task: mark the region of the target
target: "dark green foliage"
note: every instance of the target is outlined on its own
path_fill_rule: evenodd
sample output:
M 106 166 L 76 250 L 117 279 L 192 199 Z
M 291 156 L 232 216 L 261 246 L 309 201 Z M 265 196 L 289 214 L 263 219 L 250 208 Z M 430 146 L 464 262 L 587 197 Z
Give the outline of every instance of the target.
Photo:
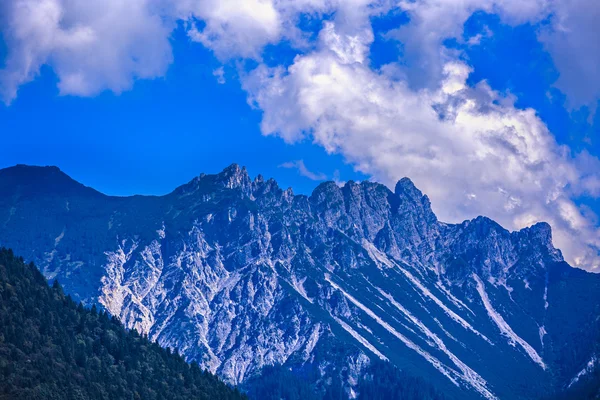
M 56 282 L 50 288 L 42 275 L 33 264 L 26 265 L 21 258 L 16 258 L 10 250 L 0 249 L 0 399 L 54 399 L 67 400 L 104 399 L 108 400 L 119 399 L 145 400 L 160 399 L 224 399 L 228 400 L 245 399 L 237 390 L 228 387 L 213 375 L 200 369 L 196 364 L 189 365 L 178 355 L 153 343 L 135 331 L 126 331 L 118 321 L 95 307 L 89 310 L 77 304 L 64 294 L 60 285 Z
M 251 399 L 260 400 L 348 400 L 348 395 L 341 386 L 339 380 L 330 379 L 328 383 L 323 383 L 317 387 L 314 383 L 319 381 L 320 374 L 317 369 L 312 369 L 307 365 L 307 369 L 300 371 L 295 371 L 286 366 L 281 365 L 264 367 L 260 375 L 250 380 L 245 386 Z
M 260 376 L 250 380 L 248 384 L 248 394 L 252 399 L 263 400 L 321 400 L 322 396 L 316 394 L 315 390 L 309 383 L 307 377 L 302 377 L 283 366 L 270 366 L 264 368 Z
M 306 376 L 307 372 L 293 371 L 284 366 L 265 367 L 261 375 L 249 381 L 247 385 L 249 395 L 252 399 L 263 400 L 344 400 L 348 399 L 348 393 L 336 382 L 330 382 L 319 389 L 308 383 L 317 381 L 316 371 Z M 388 362 L 375 361 L 365 372 L 359 380 L 358 385 L 353 388 L 359 400 L 445 400 L 446 398 L 434 389 L 434 387 L 423 380 L 401 371 Z
M 359 400 L 388 400 L 392 399 L 413 400 L 442 400 L 446 398 L 437 392 L 432 386 L 426 383 L 423 379 L 412 376 L 400 370 L 388 362 L 376 361 L 369 367 L 367 372 L 360 380 L 356 389 Z

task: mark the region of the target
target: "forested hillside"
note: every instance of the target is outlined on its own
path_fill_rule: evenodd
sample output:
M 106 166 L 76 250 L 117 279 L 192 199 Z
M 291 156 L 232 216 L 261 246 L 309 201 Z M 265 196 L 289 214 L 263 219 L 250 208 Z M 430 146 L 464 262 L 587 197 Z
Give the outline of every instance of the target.
M 65 296 L 59 284 L 49 287 L 44 277 L 33 264 L 25 264 L 22 258 L 16 258 L 10 250 L 0 249 L 0 399 L 58 399 L 63 400 L 108 399 L 166 399 L 173 400 L 180 399 L 233 400 L 246 398 L 237 391 L 227 386 L 213 375 L 200 369 L 196 364 L 188 364 L 178 355 L 153 343 L 133 330 L 127 332 L 118 320 L 93 308 L 89 310 Z
M 247 384 L 248 393 L 252 399 L 261 400 L 344 400 L 349 397 L 340 386 L 334 382 L 327 386 L 321 391 L 309 383 L 318 380 L 316 371 L 308 372 L 292 371 L 284 366 L 270 366 L 263 370 L 262 375 L 250 380 Z M 363 375 L 359 377 L 357 384 L 353 389 L 354 398 L 361 400 L 391 400 L 395 399 L 408 400 L 446 400 L 445 396 L 437 391 L 431 384 L 422 379 L 400 370 L 388 362 L 376 361 L 368 367 Z

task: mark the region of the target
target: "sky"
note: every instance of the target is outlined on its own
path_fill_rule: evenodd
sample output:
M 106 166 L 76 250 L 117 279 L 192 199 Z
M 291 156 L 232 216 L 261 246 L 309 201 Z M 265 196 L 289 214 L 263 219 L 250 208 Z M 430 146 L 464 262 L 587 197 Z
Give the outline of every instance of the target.
M 0 168 L 18 164 L 55 165 L 80 182 L 111 195 L 165 194 L 201 173 L 215 173 L 234 162 L 247 166 L 250 174 L 274 178 L 297 193 L 309 194 L 321 181 L 376 180 L 392 188 L 397 180 L 407 175 L 429 197 L 440 220 L 457 223 L 484 214 L 513 231 L 543 220 L 552 224 L 554 241 L 570 264 L 600 273 L 600 142 L 600 40 L 600 5 L 594 0 L 263 0 L 7 0 L 0 3 Z

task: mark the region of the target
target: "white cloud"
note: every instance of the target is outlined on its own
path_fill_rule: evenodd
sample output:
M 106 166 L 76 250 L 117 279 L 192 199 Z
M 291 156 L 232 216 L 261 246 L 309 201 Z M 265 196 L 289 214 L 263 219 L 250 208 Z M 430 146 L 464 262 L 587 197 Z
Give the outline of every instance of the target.
M 442 46 L 444 40 L 450 38 L 462 39 L 464 23 L 477 11 L 481 11 L 499 15 L 503 22 L 513 25 L 525 23 L 543 24 L 539 31 L 539 37 L 549 51 L 560 74 L 556 86 L 567 95 L 571 106 L 576 107 L 587 105 L 595 109 L 600 98 L 600 45 L 600 26 L 596 23 L 600 17 L 600 6 L 597 0 L 534 0 L 528 1 L 513 0 L 402 0 L 399 7 L 409 13 L 411 21 L 388 35 L 396 38 L 404 44 L 404 52 L 410 68 L 405 69 L 413 87 L 435 86 L 441 78 L 443 65 L 457 56 Z M 476 43 L 481 37 L 476 35 L 471 44 Z M 542 22 L 547 18 L 551 21 L 548 25 Z
M 571 199 L 574 191 L 590 191 L 581 182 L 582 177 L 597 173 L 583 168 L 591 163 L 573 161 L 569 149 L 558 144 L 533 109 L 517 109 L 510 98 L 494 91 L 483 82 L 472 88 L 464 83 L 471 69 L 458 61 L 445 63 L 442 80 L 435 89 L 411 89 L 406 81 L 397 79 L 391 66 L 378 73 L 359 61 L 365 56 L 356 57 L 356 48 L 367 48 L 372 34 L 344 35 L 337 32 L 334 25 L 321 31 L 320 48 L 314 52 L 298 57 L 288 69 L 260 66 L 243 82 L 252 103 L 263 111 L 262 131 L 265 135 L 275 134 L 292 143 L 308 135 L 329 152 L 342 154 L 361 171 L 392 186 L 401 176 L 409 176 L 432 200 L 434 209 L 443 220 L 457 222 L 480 214 L 490 216 L 509 228 L 517 229 L 541 220 L 549 221 L 555 229 L 555 240 L 572 263 L 588 267 L 599 265 L 597 250 L 600 246 L 600 234 Z M 357 36 L 364 46 L 355 46 Z M 347 54 L 340 54 L 340 49 L 347 49 Z
M 213 50 L 219 59 L 224 60 L 238 57 L 256 59 L 261 59 L 262 50 L 266 45 L 276 43 L 285 38 L 298 47 L 310 46 L 306 43 L 305 34 L 296 26 L 301 15 L 317 18 L 327 13 L 335 12 L 339 24 L 354 30 L 357 24 L 364 25 L 368 20 L 369 15 L 377 14 L 389 9 L 392 3 L 387 0 L 249 0 L 245 1 L 233 0 L 186 0 L 179 8 L 179 15 L 187 15 L 201 20 L 200 24 L 193 24 L 189 34 L 192 39 L 201 43 Z
M 58 77 L 60 93 L 87 96 L 96 94 L 106 89 L 118 92 L 131 89 L 134 78 L 154 78 L 164 75 L 172 57 L 168 38 L 172 29 L 171 24 L 151 11 L 150 0 L 132 0 L 125 2 L 118 0 L 88 0 L 84 2 L 73 0 L 13 0 L 1 3 L 0 10 L 2 17 L 2 31 L 8 50 L 5 68 L 0 73 L 0 93 L 5 103 L 10 103 L 16 96 L 19 86 L 34 79 L 43 64 L 51 65 Z
M 295 160 L 297 161 L 292 161 L 281 164 L 280 167 L 290 169 L 296 169 L 300 175 L 305 177 L 311 180 L 318 181 L 323 181 L 327 179 L 326 175 L 320 172 L 314 172 L 309 170 L 306 166 L 303 160 Z
M 273 1 L 255 0 L 238 1 L 234 0 L 205 0 L 195 2 L 190 8 L 194 16 L 203 20 L 204 28 L 198 29 L 195 24 L 189 34 L 191 38 L 214 50 L 218 57 L 225 59 L 233 55 L 248 58 L 259 58 L 263 47 L 267 44 L 275 42 L 281 36 L 282 24 L 281 16 L 275 6 Z
M 42 65 L 50 65 L 58 77 L 60 93 L 68 95 L 93 96 L 107 89 L 117 93 L 130 89 L 136 79 L 150 79 L 164 76 L 173 58 L 169 38 L 178 21 L 183 21 L 190 38 L 213 50 L 217 57 L 224 61 L 233 58 L 247 58 L 260 59 L 262 51 L 266 45 L 287 39 L 299 46 L 307 46 L 304 35 L 296 25 L 301 14 L 316 17 L 335 10 L 352 27 L 358 17 L 364 19 L 366 5 L 370 5 L 371 12 L 377 12 L 379 5 L 363 0 L 145 0 L 9 0 L 0 3 L 0 28 L 8 50 L 5 66 L 0 72 L 0 97 L 7 104 L 16 98 L 18 87 L 36 78 Z
M 163 76 L 172 60 L 169 38 L 177 20 L 184 20 L 190 38 L 208 47 L 223 61 L 235 58 L 249 58 L 260 60 L 264 46 L 286 39 L 298 47 L 310 48 L 304 33 L 297 26 L 301 16 L 319 17 L 334 14 L 337 31 L 349 36 L 370 31 L 368 16 L 384 13 L 395 7 L 409 13 L 410 21 L 387 35 L 401 40 L 408 67 L 403 70 L 411 87 L 435 87 L 442 78 L 443 66 L 458 56 L 441 45 L 446 38 L 461 38 L 465 21 L 476 11 L 496 13 L 507 23 L 539 22 L 551 16 L 551 23 L 540 32 L 540 38 L 552 55 L 561 74 L 557 86 L 568 95 L 572 106 L 594 105 L 600 95 L 600 50 L 597 38 L 600 32 L 596 23 L 600 10 L 596 0 L 490 0 L 246 0 L 126 0 L 7 0 L 0 5 L 0 21 L 9 52 L 5 69 L 0 72 L 0 89 L 3 100 L 8 103 L 15 98 L 19 86 L 34 79 L 43 64 L 50 65 L 58 75 L 60 93 L 89 96 L 108 89 L 118 93 L 131 88 L 136 78 L 146 79 Z M 467 41 L 476 45 L 481 34 Z M 358 42 L 347 41 L 346 46 L 358 46 Z M 357 55 L 344 51 L 350 58 Z M 329 35 L 330 40 L 337 40 L 334 35 Z
M 409 66 L 404 70 L 409 79 L 409 83 L 414 87 L 436 87 L 443 75 L 443 67 L 447 62 L 455 59 L 457 55 L 454 51 L 449 51 L 442 45 L 445 39 L 452 38 L 462 40 L 465 22 L 477 11 L 498 14 L 505 23 L 517 25 L 526 22 L 538 22 L 549 14 L 549 0 L 533 0 L 527 1 L 515 0 L 403 0 L 398 3 L 400 8 L 409 14 L 410 22 L 389 33 L 387 37 L 399 39 L 403 43 L 404 56 Z M 475 42 L 481 38 L 473 37 Z M 491 32 L 483 32 L 489 35 Z
M 600 26 L 597 22 L 600 18 L 600 5 L 597 0 L 572 0 L 568 1 L 554 1 L 553 6 L 553 14 L 551 24 L 541 31 L 540 38 L 552 56 L 555 64 L 561 74 L 556 84 L 559 89 L 567 94 L 570 106 L 576 107 L 587 105 L 595 109 L 600 98 L 600 31 Z
M 217 79 L 218 84 L 222 84 L 226 83 L 225 73 L 224 68 L 225 67 L 221 66 L 213 70 L 213 77 L 214 75 Z

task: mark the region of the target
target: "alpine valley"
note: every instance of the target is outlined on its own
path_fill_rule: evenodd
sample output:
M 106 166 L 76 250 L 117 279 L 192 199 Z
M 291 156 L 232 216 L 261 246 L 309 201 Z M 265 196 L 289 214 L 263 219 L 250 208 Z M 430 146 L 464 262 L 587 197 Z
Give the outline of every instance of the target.
M 332 182 L 321 183 L 309 197 L 281 189 L 274 180 L 251 179 L 245 169 L 233 164 L 217 175 L 201 175 L 165 196 L 111 197 L 78 183 L 55 167 L 17 166 L 0 170 L 0 244 L 36 264 L 48 280 L 57 280 L 76 301 L 102 307 L 126 326 L 212 371 L 228 383 L 248 387 L 266 370 L 279 365 L 292 376 L 309 377 L 314 394 L 338 384 L 347 398 L 361 397 L 360 383 L 373 365 L 386 361 L 414 377 L 425 380 L 448 399 L 541 399 L 564 395 L 594 384 L 600 352 L 600 276 L 570 267 L 553 245 L 550 225 L 541 223 L 513 233 L 483 216 L 456 225 L 438 221 L 427 198 L 406 177 L 398 182 L 393 192 L 379 183 L 350 181 L 341 187 Z

